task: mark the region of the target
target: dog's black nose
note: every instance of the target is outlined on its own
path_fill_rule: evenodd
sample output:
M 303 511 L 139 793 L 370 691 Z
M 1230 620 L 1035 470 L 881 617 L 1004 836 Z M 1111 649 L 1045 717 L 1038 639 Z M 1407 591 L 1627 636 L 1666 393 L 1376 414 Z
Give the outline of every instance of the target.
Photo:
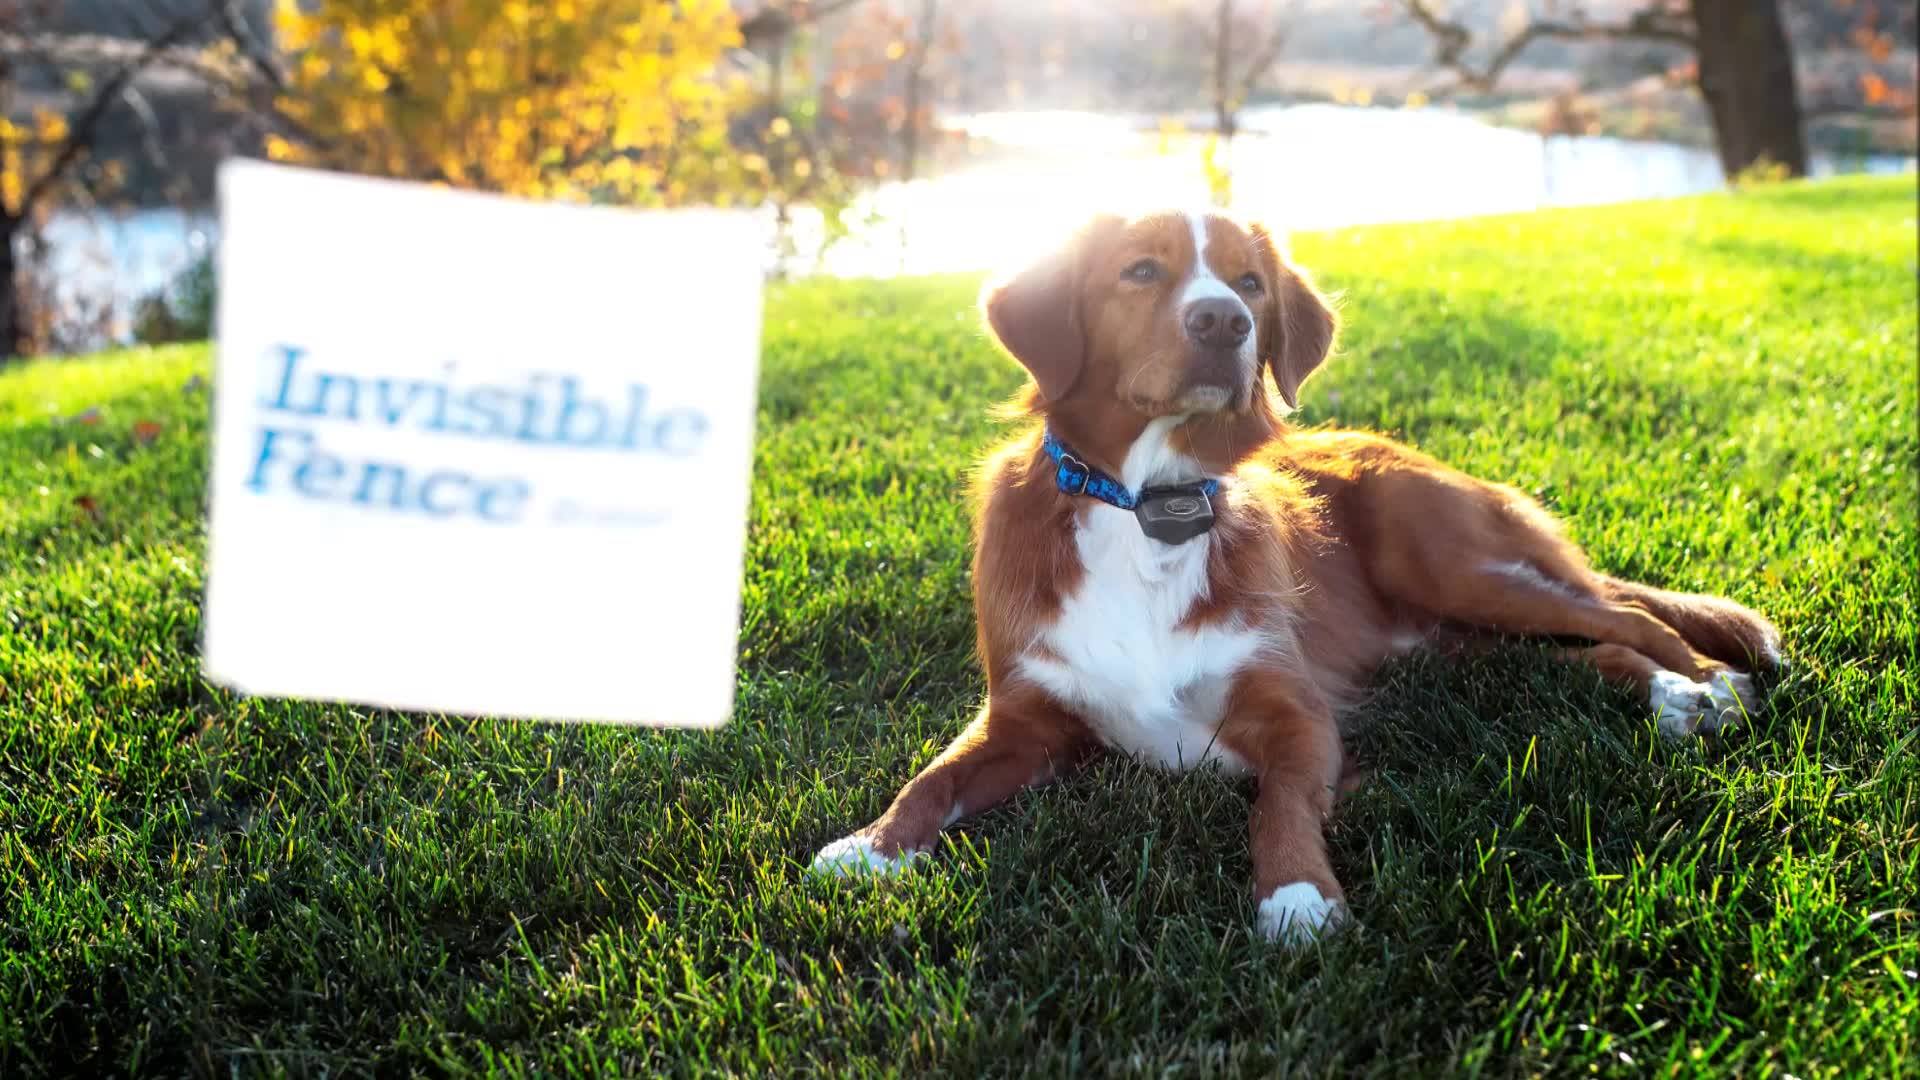
M 1243 304 L 1232 298 L 1221 297 L 1198 300 L 1188 306 L 1184 320 L 1184 326 L 1189 337 L 1196 343 L 1209 348 L 1223 349 L 1237 347 L 1245 341 L 1252 328 L 1252 323 Z

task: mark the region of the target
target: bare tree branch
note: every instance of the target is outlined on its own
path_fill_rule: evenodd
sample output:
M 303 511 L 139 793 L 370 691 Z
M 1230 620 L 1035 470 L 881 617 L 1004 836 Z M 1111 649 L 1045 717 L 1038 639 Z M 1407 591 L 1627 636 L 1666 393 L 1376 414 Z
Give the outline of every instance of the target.
M 739 28 L 743 40 L 748 47 L 785 38 L 798 26 L 817 21 L 861 2 L 861 0 L 797 0 L 789 3 L 768 5 L 753 13 L 740 19 Z
M 1259 51 L 1251 58 L 1239 81 L 1237 98 L 1243 102 L 1251 93 L 1256 83 L 1270 71 L 1283 53 L 1290 38 L 1295 20 L 1300 12 L 1301 0 L 1295 0 L 1276 18 L 1276 24 Z
M 201 47 L 174 43 L 158 49 L 137 40 L 96 34 L 19 33 L 0 29 L 0 59 L 28 59 L 37 64 L 64 68 L 137 66 L 142 71 L 166 69 L 192 75 L 211 82 L 233 84 L 245 82 L 245 73 L 232 64 L 223 62 Z M 180 41 L 179 35 L 168 35 L 163 40 Z
M 1814 103 L 1803 103 L 1802 108 L 1803 119 L 1807 121 L 1840 117 L 1870 119 L 1901 119 L 1912 120 L 1916 115 L 1916 106 L 1911 103 L 1895 105 L 1840 101 L 1825 101 Z
M 1275 31 L 1261 51 L 1250 60 L 1238 83 L 1239 90 L 1238 97 L 1243 100 L 1250 95 L 1256 83 L 1270 71 L 1284 51 L 1290 35 L 1287 28 L 1283 27 Z
M 149 162 L 159 169 L 167 169 L 167 156 L 159 138 L 159 120 L 151 105 L 135 84 L 129 83 L 122 95 L 130 110 L 140 122 L 140 140 L 142 149 Z
M 272 45 L 253 29 L 240 7 L 239 0 L 209 0 L 215 18 L 228 40 L 234 44 L 241 58 L 253 74 L 251 78 L 237 72 L 230 79 L 230 86 L 237 92 L 264 90 L 266 100 L 255 103 L 253 115 L 264 127 L 314 148 L 325 149 L 331 144 L 279 108 L 274 98 L 287 92 L 290 84 Z M 400 85 L 401 79 L 395 73 L 386 73 L 394 85 Z
M 1216 132 L 1229 139 L 1237 133 L 1237 114 L 1257 84 L 1275 65 L 1288 43 L 1294 20 L 1299 13 L 1300 1 L 1296 0 L 1274 16 L 1274 23 L 1270 31 L 1261 36 L 1259 45 L 1241 69 L 1235 72 L 1233 58 L 1235 39 L 1235 0 L 1218 0 L 1212 27 L 1204 31 L 1214 53 L 1210 77 Z
M 253 31 L 237 0 L 213 0 L 214 13 L 227 37 L 259 76 L 263 83 L 277 93 L 287 90 L 286 74 L 281 70 L 272 47 Z
M 1434 38 L 1436 64 L 1456 71 L 1461 85 L 1483 92 L 1492 89 L 1503 71 L 1534 41 L 1542 39 L 1575 40 L 1651 41 L 1690 47 L 1697 45 L 1692 24 L 1660 0 L 1655 0 L 1618 23 L 1597 23 L 1589 20 L 1577 6 L 1567 21 L 1532 17 L 1519 32 L 1498 45 L 1485 65 L 1475 69 L 1466 56 L 1475 35 L 1461 22 L 1444 17 L 1435 10 L 1430 0 L 1401 0 L 1403 8 Z
M 93 145 L 101 122 L 129 88 L 136 77 L 182 41 L 205 20 L 202 14 L 181 19 L 164 33 L 151 41 L 130 61 L 120 66 L 96 90 L 88 105 L 70 125 L 66 137 L 49 166 L 25 188 L 18 205 L 19 216 L 30 217 L 33 209 Z
M 926 70 L 938 28 L 938 0 L 921 0 L 916 38 L 907 57 L 904 96 L 905 119 L 902 130 L 902 181 L 912 181 L 916 176 L 920 145 L 922 102 Z

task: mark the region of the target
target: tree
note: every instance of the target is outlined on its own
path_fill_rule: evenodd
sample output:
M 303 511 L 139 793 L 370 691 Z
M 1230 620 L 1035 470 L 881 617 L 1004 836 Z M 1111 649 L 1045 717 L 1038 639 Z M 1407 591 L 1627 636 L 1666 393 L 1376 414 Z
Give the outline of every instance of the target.
M 1205 166 L 1214 202 L 1224 206 L 1231 201 L 1231 170 L 1228 160 L 1232 143 L 1239 130 L 1239 115 L 1256 85 L 1271 72 L 1284 50 L 1299 4 L 1296 0 L 1283 11 L 1271 0 L 1254 5 L 1245 0 L 1216 0 L 1212 11 L 1196 35 L 1210 60 L 1208 71 L 1208 98 L 1214 117 L 1214 131 L 1205 148 Z M 1189 17 L 1189 26 L 1199 23 L 1200 17 Z
M 1405 11 L 1434 37 L 1436 61 L 1459 72 L 1465 86 L 1482 91 L 1493 88 L 1503 69 L 1537 40 L 1644 41 L 1673 45 L 1693 52 L 1693 81 L 1707 108 L 1723 172 L 1730 178 L 1757 166 L 1772 164 L 1797 177 L 1807 171 L 1808 155 L 1792 50 L 1778 0 L 1645 0 L 1617 21 L 1594 20 L 1577 0 L 1549 0 L 1545 15 L 1528 10 L 1524 25 L 1496 46 L 1483 64 L 1475 68 L 1467 57 L 1475 35 L 1466 25 L 1442 14 L 1435 0 L 1400 0 Z
M 915 179 L 935 130 L 932 99 L 948 75 L 941 60 L 957 46 L 954 29 L 937 0 L 916 0 L 903 4 L 887 0 L 870 0 L 852 6 L 829 30 L 832 38 L 820 76 L 821 104 L 826 124 L 847 172 L 881 178 Z
M 863 0 L 769 0 L 740 20 L 740 31 L 747 47 L 782 46 L 800 29 L 857 4 Z
M 1243 0 L 1217 0 L 1209 27 L 1211 66 L 1209 97 L 1215 119 L 1215 130 L 1223 140 L 1232 140 L 1238 132 L 1238 116 L 1256 84 L 1271 71 L 1287 45 L 1292 18 L 1297 12 L 1298 2 L 1279 12 L 1272 0 L 1253 6 Z
M 1920 45 L 1920 10 L 1910 3 L 1894 3 L 1883 0 L 1787 0 L 1790 35 L 1803 62 L 1803 111 L 1809 121 L 1832 119 L 1877 126 L 1898 137 L 1887 140 L 1909 153 L 1913 151 L 1916 84 L 1915 48 Z
M 497 3 L 444 3 L 439 0 L 281 0 L 277 23 L 289 65 L 278 107 L 292 130 L 267 145 L 272 158 L 362 173 L 535 197 L 602 200 L 644 204 L 727 203 L 753 192 L 766 161 L 731 152 L 727 119 L 746 91 L 743 78 L 724 69 L 723 60 L 742 38 L 727 0 L 507 0 Z
M 914 179 L 919 165 L 921 134 L 932 125 L 931 112 L 924 99 L 927 93 L 928 69 L 939 25 L 938 0 L 920 0 L 914 35 L 902 59 L 904 75 L 901 178 L 906 181 Z
M 221 47 L 223 20 L 237 17 L 231 0 L 174 0 L 137 6 L 111 34 L 64 33 L 62 5 L 51 0 L 0 0 L 0 360 L 23 354 L 35 343 L 35 325 L 48 321 L 48 313 L 29 310 L 26 279 L 37 230 L 56 206 L 98 204 L 120 192 L 126 164 L 105 146 L 113 126 L 130 124 L 141 133 L 141 149 L 162 172 L 168 167 L 163 148 L 153 136 L 154 113 L 142 90 L 142 80 L 159 71 L 182 73 L 225 87 L 234 85 L 233 49 Z

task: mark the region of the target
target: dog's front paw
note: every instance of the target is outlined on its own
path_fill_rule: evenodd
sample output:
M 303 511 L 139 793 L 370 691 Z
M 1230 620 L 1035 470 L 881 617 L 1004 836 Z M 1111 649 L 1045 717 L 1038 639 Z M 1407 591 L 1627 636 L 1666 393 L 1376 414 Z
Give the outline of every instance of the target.
M 1744 718 L 1757 713 L 1760 703 L 1751 675 L 1724 670 L 1711 673 L 1704 682 L 1697 682 L 1673 671 L 1657 671 L 1649 683 L 1649 697 L 1662 733 L 1671 738 L 1679 738 L 1702 733 L 1713 733 L 1737 724 Z
M 1256 923 L 1261 936 L 1294 947 L 1302 947 L 1337 930 L 1347 919 L 1346 906 L 1341 900 L 1324 896 L 1316 885 L 1309 882 L 1297 882 L 1279 887 L 1259 904 Z
M 825 846 L 816 854 L 809 867 L 811 872 L 831 876 L 856 876 L 864 874 L 888 875 L 902 870 L 918 856 L 919 852 L 909 851 L 896 856 L 888 856 L 880 852 L 868 837 L 856 834 L 844 837 Z

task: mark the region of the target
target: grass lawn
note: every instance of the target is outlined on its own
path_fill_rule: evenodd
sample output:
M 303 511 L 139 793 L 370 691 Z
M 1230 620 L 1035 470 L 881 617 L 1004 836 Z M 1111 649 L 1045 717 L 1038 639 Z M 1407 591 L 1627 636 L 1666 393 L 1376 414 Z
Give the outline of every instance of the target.
M 985 411 L 1021 378 L 976 329 L 971 278 L 790 285 L 770 297 L 736 721 L 713 734 L 456 719 L 233 697 L 198 676 L 208 351 L 198 346 L 24 365 L 0 375 L 0 1072 L 356 1073 L 361 1071 L 1070 1073 L 1561 1074 L 1899 1075 L 1920 1062 L 1920 651 L 1916 645 L 1916 189 L 1912 176 L 1777 187 L 1758 194 L 1298 237 L 1296 255 L 1344 294 L 1345 350 L 1307 390 L 1304 417 L 1388 430 L 1470 471 L 1536 491 L 1611 573 L 1741 599 L 1777 621 L 1794 664 L 1753 729 L 1715 743 L 1664 745 L 1643 705 L 1525 644 L 1452 667 L 1416 658 L 1387 670 L 1349 740 L 1374 779 L 1346 801 L 1330 837 L 1359 927 L 1322 949 L 1294 956 L 1253 936 L 1243 781 L 1161 774 L 1115 758 L 964 825 L 904 879 L 826 883 L 802 870 L 817 846 L 870 819 L 969 717 L 978 699 L 960 476 L 999 429 Z

